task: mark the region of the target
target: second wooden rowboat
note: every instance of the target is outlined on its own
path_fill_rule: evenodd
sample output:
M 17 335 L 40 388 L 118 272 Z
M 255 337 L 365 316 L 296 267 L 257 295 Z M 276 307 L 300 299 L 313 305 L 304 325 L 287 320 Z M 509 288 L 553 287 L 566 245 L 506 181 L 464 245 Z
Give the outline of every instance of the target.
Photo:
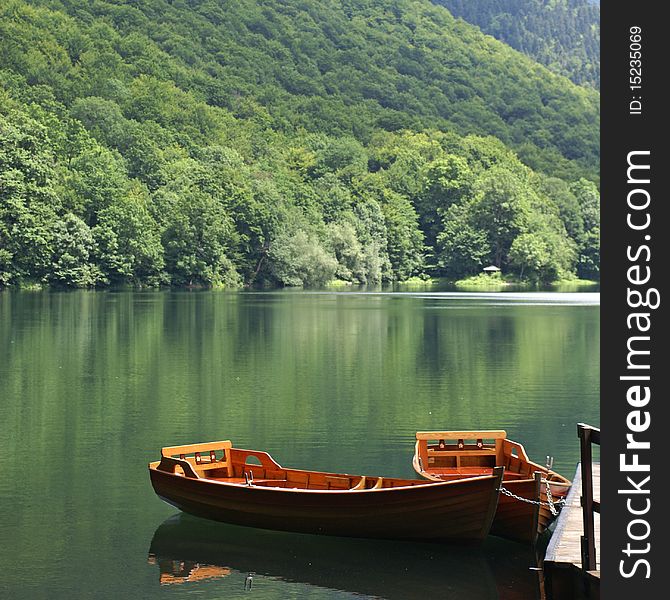
M 522 445 L 507 438 L 505 430 L 491 431 L 459 431 L 417 432 L 413 466 L 417 473 L 432 481 L 456 481 L 491 473 L 495 468 L 504 467 L 503 482 L 495 516 L 491 529 L 491 534 L 526 543 L 534 543 L 540 533 L 544 532 L 560 508 L 561 502 L 570 489 L 571 482 L 560 474 L 531 461 Z
M 162 448 L 161 460 L 148 464 L 152 485 L 158 497 L 184 511 L 197 516 L 233 524 L 269 529 L 338 536 L 429 541 L 462 540 L 479 541 L 488 535 L 496 510 L 503 469 L 495 469 L 479 476 L 453 481 L 435 481 L 374 477 L 283 468 L 266 452 L 233 448 L 230 440 Z

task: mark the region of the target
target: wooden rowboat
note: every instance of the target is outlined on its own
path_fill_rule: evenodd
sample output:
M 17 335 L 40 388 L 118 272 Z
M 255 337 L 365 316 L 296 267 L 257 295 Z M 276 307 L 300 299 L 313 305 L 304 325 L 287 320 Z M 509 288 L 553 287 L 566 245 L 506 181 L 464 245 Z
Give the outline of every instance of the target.
M 283 468 L 266 452 L 233 448 L 229 441 L 162 448 L 161 460 L 148 464 L 152 485 L 158 497 L 184 511 L 197 516 L 233 524 L 269 529 L 340 536 L 428 541 L 461 540 L 481 541 L 489 532 L 496 509 L 503 469 L 495 469 L 481 475 L 454 481 L 429 481 L 330 473 Z
M 547 468 L 531 461 L 522 445 L 506 438 L 506 431 L 463 431 L 417 432 L 413 466 L 417 473 L 432 481 L 457 481 L 492 473 L 495 468 L 504 467 L 503 482 L 494 520 L 491 529 L 491 534 L 518 541 L 534 543 L 538 535 L 544 532 L 554 517 L 552 510 L 559 511 L 561 500 L 567 495 L 571 484 L 569 480 Z

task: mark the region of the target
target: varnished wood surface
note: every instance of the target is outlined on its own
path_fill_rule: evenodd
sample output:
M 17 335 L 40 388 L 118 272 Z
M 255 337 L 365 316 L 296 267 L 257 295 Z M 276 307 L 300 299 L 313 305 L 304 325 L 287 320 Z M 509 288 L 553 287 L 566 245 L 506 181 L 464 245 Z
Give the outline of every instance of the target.
M 344 536 L 433 541 L 452 540 L 482 540 L 489 532 L 496 509 L 502 470 L 452 482 L 437 482 L 319 472 L 283 468 L 266 453 L 252 450 L 228 448 L 224 460 L 226 469 L 210 468 L 203 470 L 194 465 L 191 456 L 177 459 L 163 455 L 162 459 L 149 465 L 151 481 L 157 496 L 187 513 L 232 524 L 289 531 Z M 249 464 L 251 458 L 259 464 Z
M 583 533 L 583 521 L 582 508 L 580 504 L 581 484 L 581 465 L 578 465 L 572 488 L 566 499 L 566 504 L 562 510 L 545 555 L 545 564 L 550 563 L 574 566 L 581 569 L 581 537 Z M 593 487 L 595 500 L 600 502 L 600 463 L 593 463 Z M 595 518 L 597 571 L 595 572 L 599 577 L 600 567 L 600 515 L 596 513 Z
M 223 441 L 209 442 L 167 447 L 162 448 L 161 452 L 162 456 L 176 456 L 182 454 L 193 454 L 196 452 L 203 452 L 212 450 L 227 449 L 231 448 L 232 444 L 230 440 L 225 440 Z
M 570 487 L 570 480 L 530 460 L 522 444 L 506 438 L 506 431 L 471 431 L 417 432 L 415 452 L 413 463 L 414 469 L 425 478 L 435 481 L 452 481 L 491 472 L 493 465 L 504 467 L 503 486 L 514 495 L 533 501 L 538 499 L 534 472 L 541 472 L 543 477 L 551 479 L 552 498 L 556 501 L 566 496 Z M 535 505 L 501 494 L 490 533 L 524 543 L 534 543 L 538 535 L 543 532 L 554 518 L 547 506 L 541 506 L 538 511 Z M 539 500 L 547 502 L 546 485 L 542 484 Z M 448 443 L 449 439 L 462 441 L 462 447 Z M 472 444 L 472 440 L 480 440 L 480 447 Z M 438 444 L 428 442 L 439 440 Z M 495 445 L 489 442 L 494 439 Z
M 484 430 L 480 431 L 471 430 L 467 431 L 449 431 L 439 432 L 435 431 L 431 432 L 425 431 L 416 432 L 416 440 L 435 440 L 439 439 L 452 440 L 456 440 L 461 439 L 465 440 L 488 439 L 506 439 L 506 431 L 502 430 Z

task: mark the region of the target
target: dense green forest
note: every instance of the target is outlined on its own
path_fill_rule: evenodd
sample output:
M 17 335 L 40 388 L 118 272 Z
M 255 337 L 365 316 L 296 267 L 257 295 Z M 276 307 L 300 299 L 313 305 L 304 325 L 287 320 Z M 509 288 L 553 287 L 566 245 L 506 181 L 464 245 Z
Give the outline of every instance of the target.
M 526 278 L 547 281 L 572 274 L 597 278 L 599 258 L 598 123 L 599 95 L 556 75 L 425 0 L 275 0 L 262 3 L 203 1 L 10 0 L 0 6 L 0 275 L 0 286 L 40 283 L 66 287 L 116 284 L 227 285 L 251 284 L 318 285 L 333 279 L 364 283 L 398 280 L 425 273 L 457 277 L 474 273 L 490 262 Z
M 585 0 L 434 0 L 435 3 L 447 7 L 456 16 L 478 26 L 485 32 L 528 55 L 557 73 L 567 76 L 578 84 L 600 88 L 600 1 Z

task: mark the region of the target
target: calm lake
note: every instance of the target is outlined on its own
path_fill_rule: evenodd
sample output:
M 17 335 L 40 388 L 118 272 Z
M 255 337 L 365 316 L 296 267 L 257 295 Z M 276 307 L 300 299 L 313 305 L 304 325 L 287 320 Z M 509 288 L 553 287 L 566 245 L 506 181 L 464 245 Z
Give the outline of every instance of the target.
M 599 293 L 278 292 L 81 292 L 66 293 L 30 292 L 0 294 L 0 438 L 4 446 L 0 484 L 0 598 L 267 598 L 406 598 L 534 599 L 537 575 L 529 569 L 534 555 L 522 546 L 490 537 L 481 549 L 297 535 L 227 526 L 184 516 L 154 496 L 146 464 L 159 458 L 160 446 L 230 438 L 236 446 L 269 451 L 282 465 L 310 469 L 412 478 L 413 432 L 423 429 L 505 429 L 538 463 L 554 455 L 554 468 L 571 478 L 578 459 L 577 421 L 599 426 Z

